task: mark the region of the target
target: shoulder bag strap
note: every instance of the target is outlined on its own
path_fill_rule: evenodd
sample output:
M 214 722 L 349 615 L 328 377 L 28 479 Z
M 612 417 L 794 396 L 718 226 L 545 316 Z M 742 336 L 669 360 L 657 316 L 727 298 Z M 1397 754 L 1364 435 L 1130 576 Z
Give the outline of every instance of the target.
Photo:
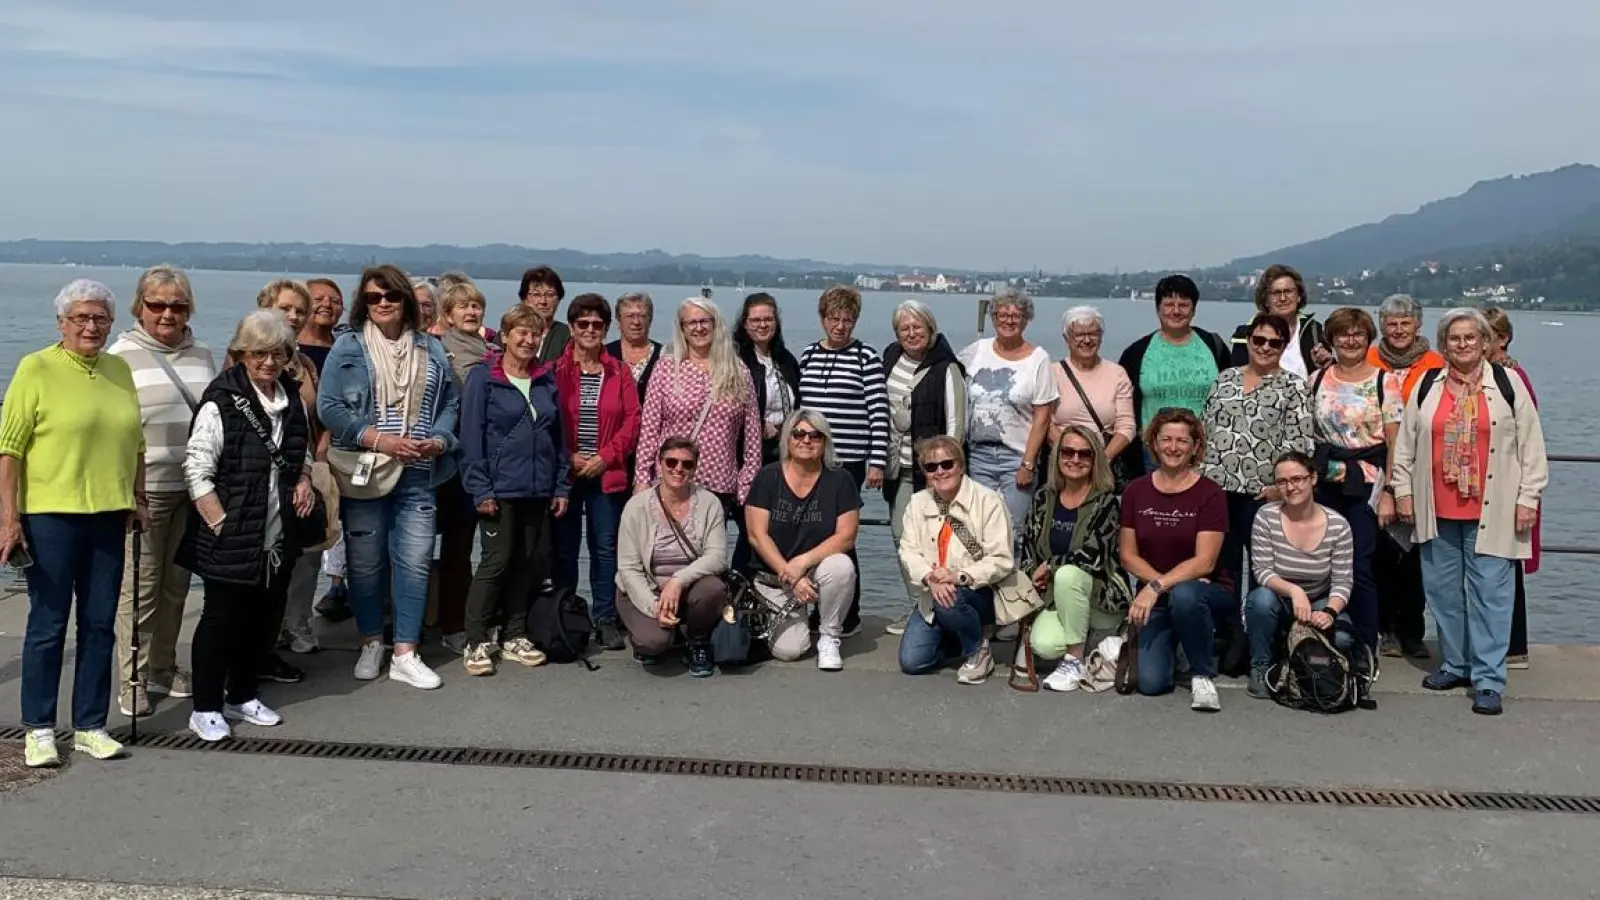
M 273 465 L 285 473 L 289 473 L 288 463 L 272 440 L 270 432 L 265 425 L 255 414 L 253 409 L 247 399 L 241 395 L 235 394 L 233 400 L 235 408 L 242 413 L 267 449 Z
M 1067 360 L 1063 359 L 1059 364 L 1068 377 L 1071 384 L 1075 390 L 1101 435 L 1108 435 L 1108 431 L 1099 417 L 1086 393 Z
M 166 357 L 166 354 L 154 351 L 149 351 L 151 356 L 162 369 L 174 386 L 181 394 L 193 414 L 197 412 L 200 405 L 186 384 L 182 380 Z
M 661 506 L 663 517 L 667 522 L 677 540 L 682 548 L 691 560 L 699 558 L 700 553 L 689 539 L 679 523 L 674 519 L 663 500 L 659 483 L 655 487 L 658 502 Z M 690 509 L 694 509 L 694 501 L 691 497 Z

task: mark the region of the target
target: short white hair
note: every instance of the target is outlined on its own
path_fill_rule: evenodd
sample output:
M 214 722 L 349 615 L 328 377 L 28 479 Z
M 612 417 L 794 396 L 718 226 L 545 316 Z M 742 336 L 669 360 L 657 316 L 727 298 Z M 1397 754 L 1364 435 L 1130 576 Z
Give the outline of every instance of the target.
M 930 308 L 920 301 L 913 299 L 908 299 L 899 304 L 892 313 L 891 322 L 892 329 L 897 330 L 900 320 L 905 316 L 910 316 L 918 321 L 929 331 L 930 337 L 937 335 L 939 331 L 936 319 Z
M 1486 316 L 1479 309 L 1468 307 L 1458 307 L 1445 312 L 1438 323 L 1436 348 L 1445 348 L 1450 329 L 1456 323 L 1463 320 L 1471 321 L 1478 330 L 1483 345 L 1487 347 L 1494 337 L 1494 332 Z
M 238 358 L 249 352 L 268 352 L 283 350 L 292 359 L 297 351 L 296 336 L 283 314 L 275 309 L 259 309 L 248 314 L 241 319 L 229 344 L 228 352 Z
M 1420 324 L 1422 317 L 1422 306 L 1409 294 L 1398 293 L 1387 296 L 1380 304 L 1378 317 L 1380 324 L 1392 318 L 1409 318 L 1416 319 Z
M 76 303 L 99 303 L 105 307 L 108 315 L 114 320 L 115 314 L 115 298 L 113 292 L 102 283 L 88 279 L 77 279 L 70 282 L 59 291 L 54 300 L 57 318 L 65 318 Z
M 1002 307 L 1016 308 L 1023 317 L 1024 326 L 1032 322 L 1035 312 L 1033 298 L 1024 291 L 1015 287 L 1006 287 L 993 296 L 991 303 L 991 319 L 998 315 Z
M 1103 333 L 1105 329 L 1104 317 L 1097 307 L 1090 305 L 1080 305 L 1068 309 L 1063 315 L 1061 322 L 1061 333 L 1064 338 L 1068 336 L 1070 328 L 1075 325 L 1093 325 Z

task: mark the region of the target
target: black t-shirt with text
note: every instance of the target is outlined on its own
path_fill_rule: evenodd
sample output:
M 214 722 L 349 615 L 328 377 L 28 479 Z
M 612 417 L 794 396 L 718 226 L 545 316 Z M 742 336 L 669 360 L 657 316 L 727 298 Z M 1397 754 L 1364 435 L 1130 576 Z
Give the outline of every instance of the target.
M 786 559 L 813 549 L 835 534 L 838 516 L 861 508 L 860 496 L 852 476 L 842 468 L 825 469 L 809 495 L 803 498 L 794 495 L 784 478 L 781 463 L 773 463 L 763 468 L 754 479 L 745 506 L 766 509 L 769 514 L 768 532 L 777 549 Z M 768 567 L 757 559 L 763 569 Z

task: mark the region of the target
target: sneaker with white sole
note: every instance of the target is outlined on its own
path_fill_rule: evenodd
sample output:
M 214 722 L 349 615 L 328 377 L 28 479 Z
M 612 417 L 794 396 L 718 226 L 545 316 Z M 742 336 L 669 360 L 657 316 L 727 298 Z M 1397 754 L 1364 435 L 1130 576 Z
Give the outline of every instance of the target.
M 892 621 L 885 629 L 886 634 L 899 636 L 904 634 L 908 624 L 910 614 L 909 612 Z
M 977 650 L 966 659 L 958 671 L 957 680 L 959 684 L 970 685 L 981 684 L 993 673 L 995 666 L 988 642 L 984 641 Z
M 546 654 L 541 651 L 527 637 L 519 637 L 506 642 L 501 645 L 501 651 L 502 659 L 519 663 L 524 666 L 533 667 L 544 665 L 547 661 Z
M 405 654 L 396 654 L 392 656 L 389 669 L 390 680 L 404 683 L 419 689 L 428 690 L 436 689 L 442 685 L 442 679 L 422 661 L 419 654 L 412 652 Z
M 1195 711 L 1210 712 L 1220 711 L 1220 700 L 1216 686 L 1211 678 L 1200 676 L 1194 676 L 1191 681 L 1190 689 L 1192 694 L 1191 709 Z
M 843 669 L 843 663 L 841 651 L 841 638 L 821 636 L 817 639 L 817 666 L 820 671 L 839 671 Z
M 496 669 L 493 657 L 491 653 L 491 645 L 486 643 L 470 646 L 464 653 L 464 667 L 469 675 L 478 676 L 494 675 Z
M 370 681 L 379 677 L 384 650 L 381 640 L 373 639 L 364 643 L 354 670 L 354 676 L 357 680 Z
M 1080 686 L 1084 678 L 1085 670 L 1083 663 L 1075 657 L 1069 655 L 1063 658 L 1052 673 L 1044 679 L 1043 686 L 1049 690 L 1059 692 L 1069 692 L 1077 690 Z
M 231 729 L 222 713 L 212 712 L 192 712 L 189 722 L 189 729 L 201 740 L 212 743 L 221 741 L 231 736 Z
M 258 699 L 253 699 L 241 705 L 225 704 L 223 713 L 225 718 L 241 720 L 257 726 L 272 727 L 281 724 L 281 716 Z
M 73 748 L 75 752 L 83 753 L 97 760 L 109 760 L 123 758 L 125 750 L 122 744 L 111 737 L 104 728 L 75 731 Z
M 25 752 L 25 765 L 31 768 L 55 768 L 61 764 L 53 730 L 48 728 L 30 729 L 26 735 Z
M 189 672 L 181 669 L 176 669 L 164 677 L 151 677 L 146 686 L 148 693 L 156 695 L 165 695 L 175 699 L 188 699 L 193 697 L 192 678 Z

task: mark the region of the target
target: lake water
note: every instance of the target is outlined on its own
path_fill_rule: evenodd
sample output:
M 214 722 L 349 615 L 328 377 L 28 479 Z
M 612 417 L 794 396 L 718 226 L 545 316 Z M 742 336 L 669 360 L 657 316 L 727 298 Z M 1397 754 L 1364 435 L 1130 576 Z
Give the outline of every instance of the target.
M 1547 444 L 1552 453 L 1593 453 L 1600 439 L 1600 418 L 1590 415 L 1583 399 L 1594 387 L 1589 355 L 1600 349 L 1600 317 L 1564 313 L 1557 316 L 1515 312 L 1513 353 L 1525 366 L 1539 394 Z M 59 288 L 72 278 L 85 277 L 105 282 L 119 297 L 118 330 L 130 324 L 127 308 L 139 269 L 0 265 L 0 313 L 7 325 L 0 337 L 0 381 L 7 381 L 19 357 L 57 339 L 52 302 Z M 1530 580 L 1530 632 L 1534 641 L 1558 643 L 1600 643 L 1600 556 L 1545 555 L 1542 570 Z M 1600 496 L 1600 465 L 1552 463 L 1552 484 L 1546 496 L 1544 535 L 1549 543 L 1600 545 L 1600 525 L 1592 511 Z M 251 309 L 258 289 L 278 274 L 198 271 L 190 273 L 198 308 L 191 322 L 200 339 L 220 353 L 240 316 Z M 1059 357 L 1065 352 L 1058 325 L 1065 309 L 1080 303 L 1095 303 L 1106 317 L 1105 355 L 1114 360 L 1124 346 L 1156 327 L 1152 303 L 1147 301 L 1036 299 L 1036 317 L 1027 334 Z M 864 606 L 877 613 L 898 613 L 902 594 L 888 528 L 864 528 L 861 543 Z M 932 308 L 944 332 L 957 349 L 977 335 L 977 296 L 914 295 Z M 814 291 L 772 291 L 782 308 L 787 342 L 794 351 L 821 337 Z M 628 290 L 647 290 L 657 305 L 655 338 L 670 337 L 671 311 L 681 299 L 699 293 L 694 287 L 567 283 L 567 297 L 591 290 L 611 299 Z M 891 339 L 890 313 L 907 294 L 867 293 L 858 337 L 880 349 Z M 1201 301 L 1197 323 L 1228 336 L 1249 311 L 1246 305 Z M 490 303 L 490 323 L 517 301 L 515 282 L 479 282 Z M 743 298 L 735 288 L 716 288 L 716 298 L 731 326 Z M 886 519 L 888 513 L 878 493 L 868 492 L 865 515 Z M 354 275 L 337 279 L 351 293 Z M 1334 307 L 1317 308 L 1321 317 Z M 1544 324 L 1553 317 L 1564 325 Z

